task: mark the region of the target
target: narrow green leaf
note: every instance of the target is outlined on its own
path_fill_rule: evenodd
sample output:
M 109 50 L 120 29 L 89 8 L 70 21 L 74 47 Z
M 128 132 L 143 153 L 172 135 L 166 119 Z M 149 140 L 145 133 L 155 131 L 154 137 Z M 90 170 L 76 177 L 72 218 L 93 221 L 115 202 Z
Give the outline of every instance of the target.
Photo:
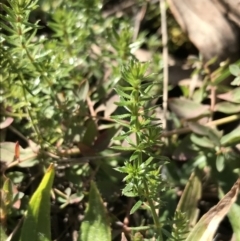
M 115 90 L 119 96 L 123 97 L 127 99 L 131 99 L 132 98 L 131 95 L 128 94 L 121 90 L 121 87 L 116 88 Z M 131 90 L 134 88 L 130 87 Z
M 190 177 L 181 197 L 181 198 L 178 204 L 175 215 L 177 215 L 179 211 L 180 212 L 185 214 L 185 216 L 188 221 L 188 226 L 186 230 L 184 231 L 188 232 L 194 227 L 197 221 L 199 213 L 198 204 L 199 201 L 201 197 L 202 191 L 202 186 L 201 181 L 196 171 L 190 176 Z M 187 236 L 186 234 L 185 237 Z
M 125 121 L 124 120 L 122 121 L 116 118 L 116 120 L 115 118 L 111 117 L 112 118 L 115 119 L 116 122 L 120 124 L 122 126 L 124 126 L 128 128 L 128 130 L 130 126 L 129 123 L 128 123 Z
M 54 176 L 54 166 L 52 163 L 47 170 L 39 186 L 31 198 L 28 207 L 25 219 L 23 223 L 23 228 L 22 226 L 20 241 L 29 241 L 29 237 L 33 241 L 51 241 L 50 213 L 50 192 L 52 187 Z
M 11 203 L 13 199 L 13 185 L 10 179 L 8 177 L 4 182 L 3 186 L 2 191 L 4 194 L 4 200 L 1 201 L 4 201 L 4 205 L 8 206 L 10 203 L 11 205 Z
M 125 114 L 123 114 L 111 116 L 111 119 L 118 120 L 120 120 L 131 117 L 131 114 L 129 113 Z
M 215 86 L 222 82 L 223 81 L 228 77 L 231 75 L 230 70 L 227 68 L 226 70 L 226 66 L 224 66 L 219 68 L 211 74 L 213 74 L 213 76 L 216 76 L 213 80 L 212 84 Z
M 225 159 L 224 155 L 223 154 L 219 154 L 218 156 L 217 154 L 216 165 L 216 169 L 220 172 L 224 169 Z
M 217 130 L 210 127 L 201 125 L 195 122 L 190 122 L 189 124 L 189 128 L 195 133 L 203 136 L 207 136 L 216 146 L 219 146 L 220 144 L 220 138 L 222 134 L 221 132 Z
M 224 146 L 231 146 L 237 144 L 240 140 L 240 126 L 239 126 L 229 133 L 223 136 L 220 141 L 222 142 L 220 143 Z
M 8 15 L 12 17 L 13 20 L 15 16 L 14 15 L 13 10 L 12 12 L 11 8 L 7 7 L 5 4 L 1 4 L 2 11 L 3 9 Z
M 1 27 L 7 31 L 12 34 L 15 34 L 15 31 L 14 30 L 10 28 L 2 22 L 1 25 Z M 8 19 L 8 21 L 9 21 L 9 20 Z
M 168 101 L 170 109 L 180 117 L 186 119 L 191 119 L 196 118 L 203 115 L 207 115 L 210 113 L 209 110 L 209 106 L 200 104 L 188 99 L 172 98 Z
M 132 208 L 130 212 L 130 214 L 132 214 L 138 210 L 141 206 L 142 205 L 142 201 L 140 199 L 139 201 L 135 203 L 135 204 Z
M 114 102 L 115 105 L 125 107 L 127 110 L 127 107 L 132 106 L 132 102 L 130 101 L 122 101 L 122 100 L 119 102 Z
M 112 146 L 111 148 L 116 150 L 125 151 L 134 151 L 137 149 L 133 147 L 116 146 Z
M 103 203 L 103 201 L 100 195 L 95 183 L 91 181 L 91 186 L 89 196 L 89 203 L 85 213 L 85 217 L 81 226 L 81 229 L 79 237 L 79 241 L 91 241 L 96 240 L 107 241 L 111 241 L 111 237 L 110 226 L 108 218 L 106 209 Z

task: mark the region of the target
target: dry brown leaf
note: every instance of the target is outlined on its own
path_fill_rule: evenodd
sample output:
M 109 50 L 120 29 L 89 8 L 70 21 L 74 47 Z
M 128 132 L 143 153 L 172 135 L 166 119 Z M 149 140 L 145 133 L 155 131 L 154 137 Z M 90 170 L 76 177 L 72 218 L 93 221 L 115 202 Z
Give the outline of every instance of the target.
M 229 192 L 221 199 L 217 205 L 213 207 L 204 215 L 202 217 L 194 228 L 191 232 L 186 241 L 212 241 L 215 233 L 219 225 L 219 224 L 225 216 L 229 211 L 232 205 L 236 200 L 239 192 L 240 186 L 240 178 L 238 178 L 238 179 Z
M 122 231 L 121 237 L 121 241 L 128 241 L 124 233 Z

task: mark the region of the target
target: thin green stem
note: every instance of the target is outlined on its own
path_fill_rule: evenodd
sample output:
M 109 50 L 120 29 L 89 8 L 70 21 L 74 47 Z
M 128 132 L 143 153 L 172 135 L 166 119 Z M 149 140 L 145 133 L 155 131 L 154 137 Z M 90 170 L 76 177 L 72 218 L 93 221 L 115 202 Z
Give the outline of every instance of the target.
M 3 109 L 0 110 L 1 112 L 1 114 L 7 117 L 11 117 L 24 118 L 28 117 L 28 115 L 24 113 L 19 113 L 21 114 L 9 112 Z
M 159 218 L 157 214 L 155 206 L 153 201 L 150 197 L 149 191 L 148 188 L 147 184 L 144 180 L 144 185 L 145 191 L 147 195 L 146 196 L 148 203 L 150 207 L 153 218 L 155 224 L 156 230 L 158 237 L 159 241 L 163 241 L 163 238 L 161 230 L 161 225 L 159 221 Z
M 152 225 L 147 225 L 149 226 L 145 226 L 133 227 L 128 227 L 129 230 L 134 231 L 148 230 L 151 228 L 153 228 Z
M 134 91 L 133 96 L 134 102 L 136 103 L 135 106 L 134 113 L 132 114 L 134 114 L 136 118 L 135 119 L 136 138 L 136 146 L 139 146 L 141 142 L 141 140 L 137 132 L 141 131 L 140 130 L 140 125 L 141 125 L 139 121 L 139 108 L 138 104 L 139 100 L 139 93 L 135 92 Z M 138 161 L 137 166 L 139 167 L 141 165 L 142 161 L 142 154 L 143 153 L 139 152 L 138 157 Z
M 158 237 L 159 241 L 163 241 L 163 239 L 161 230 L 161 226 L 154 204 L 154 202 L 150 197 L 147 183 L 144 179 L 144 189 L 147 195 L 146 196 L 148 202 L 150 207 L 154 222 L 155 226 L 156 226 L 156 230 Z M 136 105 L 134 111 L 135 117 L 136 115 L 135 122 L 135 126 L 136 132 L 140 132 L 141 126 L 140 119 L 141 117 L 139 113 L 140 106 L 137 104 Z M 140 166 L 142 164 L 143 160 L 143 154 L 144 153 L 140 152 L 138 154 L 138 166 Z M 135 92 L 133 95 L 133 96 L 135 103 L 138 103 L 139 103 L 139 93 Z M 141 143 L 141 137 L 136 133 L 136 144 L 138 147 Z

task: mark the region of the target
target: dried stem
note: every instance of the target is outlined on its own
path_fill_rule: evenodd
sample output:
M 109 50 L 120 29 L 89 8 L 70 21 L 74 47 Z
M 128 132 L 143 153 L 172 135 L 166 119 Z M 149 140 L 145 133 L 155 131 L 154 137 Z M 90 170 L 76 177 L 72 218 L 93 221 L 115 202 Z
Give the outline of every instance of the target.
M 168 69 L 168 43 L 167 26 L 166 7 L 166 1 L 164 0 L 159 0 L 160 5 L 161 19 L 161 24 L 162 42 L 163 50 L 162 54 L 163 58 L 163 117 L 162 124 L 163 130 L 166 130 L 167 128 L 167 110 L 168 90 L 168 80 L 169 76 Z

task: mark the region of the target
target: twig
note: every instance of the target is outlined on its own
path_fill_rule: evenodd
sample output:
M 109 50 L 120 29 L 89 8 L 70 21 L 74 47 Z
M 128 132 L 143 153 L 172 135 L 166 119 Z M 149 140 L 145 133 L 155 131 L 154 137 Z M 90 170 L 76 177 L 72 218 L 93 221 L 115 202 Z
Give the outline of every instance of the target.
M 211 121 L 205 124 L 205 126 L 218 126 L 224 124 L 229 123 L 236 120 L 240 119 L 240 114 L 236 114 L 224 118 L 213 121 Z M 191 132 L 191 129 L 188 127 L 184 127 L 186 128 L 176 129 L 171 131 L 167 131 L 162 133 L 162 137 L 168 137 L 176 134 L 178 135 L 186 133 Z
M 163 117 L 162 124 L 163 130 L 166 130 L 167 128 L 167 110 L 168 90 L 168 80 L 169 76 L 168 69 L 168 43 L 167 26 L 166 7 L 166 1 L 164 0 L 159 0 L 161 16 L 161 29 L 162 37 L 163 53 L 162 51 L 163 59 Z
M 91 116 L 96 116 L 95 110 L 94 109 L 94 105 L 89 96 L 88 96 L 86 100 L 88 105 Z
M 142 21 L 146 13 L 147 7 L 147 3 L 143 5 L 141 9 L 137 14 L 135 22 L 134 32 L 133 39 L 135 41 L 137 39 L 139 31 L 141 24 Z
M 18 222 L 18 223 L 15 227 L 13 231 L 8 237 L 6 241 L 8 241 L 12 240 L 12 238 L 15 234 L 21 225 L 24 219 L 24 217 L 22 217 Z
M 10 125 L 8 128 L 14 133 L 24 140 L 27 144 L 29 141 L 25 136 L 14 127 Z

